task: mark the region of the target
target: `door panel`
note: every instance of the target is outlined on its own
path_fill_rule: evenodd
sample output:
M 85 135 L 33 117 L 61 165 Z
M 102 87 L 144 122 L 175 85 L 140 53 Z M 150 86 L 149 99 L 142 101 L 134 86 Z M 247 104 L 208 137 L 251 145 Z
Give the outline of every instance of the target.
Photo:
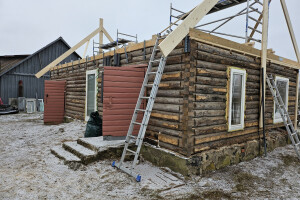
M 103 92 L 103 136 L 126 136 L 138 98 L 144 77 L 145 73 L 145 67 L 104 67 Z M 136 125 L 132 134 L 137 135 L 140 127 Z M 138 116 L 137 121 L 142 121 L 143 114 L 141 112 Z M 142 102 L 141 108 L 145 108 L 145 102 Z
M 45 84 L 44 103 L 44 123 L 47 124 L 57 124 L 62 123 L 64 119 L 65 101 L 65 93 L 66 81 L 59 81 L 45 80 Z

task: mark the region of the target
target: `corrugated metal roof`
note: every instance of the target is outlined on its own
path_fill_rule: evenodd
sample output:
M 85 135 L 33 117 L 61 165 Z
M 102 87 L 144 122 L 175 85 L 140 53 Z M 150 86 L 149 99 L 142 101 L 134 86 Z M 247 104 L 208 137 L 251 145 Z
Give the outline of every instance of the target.
M 18 62 L 11 67 L 0 71 L 0 77 L 16 67 L 22 63 L 26 61 L 36 55 L 43 51 L 45 49 L 49 47 L 59 41 L 61 41 L 69 48 L 71 48 L 65 40 L 61 37 L 59 37 L 59 38 L 50 43 L 36 52 L 22 60 Z M 74 54 L 80 58 L 81 58 L 81 56 L 75 52 L 72 54 Z
M 1 75 L 4 71 L 8 71 L 18 63 L 20 62 L 29 56 L 31 55 L 6 55 L 4 56 L 0 56 L 0 73 Z

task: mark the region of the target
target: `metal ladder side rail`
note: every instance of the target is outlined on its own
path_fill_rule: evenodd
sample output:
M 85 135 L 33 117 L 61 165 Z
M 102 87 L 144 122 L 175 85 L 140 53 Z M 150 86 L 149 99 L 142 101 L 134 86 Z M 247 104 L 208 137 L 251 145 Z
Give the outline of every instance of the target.
M 150 99 L 149 99 L 147 104 L 146 109 L 147 112 L 145 113 L 148 118 L 148 120 L 146 120 L 147 118 L 143 119 L 142 124 L 148 124 L 148 123 L 152 110 L 156 96 L 159 86 L 164 69 L 166 61 L 166 58 L 163 56 L 161 56 L 160 62 L 157 70 L 156 73 L 155 79 L 154 79 L 152 87 L 150 94 Z M 141 136 L 140 134 L 143 131 L 140 126 L 139 136 L 138 134 L 136 145 L 138 145 L 140 140 L 144 138 L 143 133 Z
M 298 135 L 294 128 L 293 124 L 286 109 L 286 107 L 282 99 L 278 89 L 272 76 L 272 74 L 269 78 L 267 75 L 267 82 L 272 94 L 274 100 L 276 105 L 278 106 L 279 112 L 280 114 L 289 136 L 291 140 L 294 147 L 296 153 L 299 159 L 300 159 L 300 154 L 299 149 L 300 151 L 300 143 Z M 271 78 L 271 82 L 270 81 Z
M 135 177 L 138 182 L 141 180 L 141 176 L 133 171 L 137 162 L 137 161 L 142 144 L 143 139 L 147 126 L 147 124 L 149 120 L 151 112 L 151 110 L 153 106 L 155 98 L 161 78 L 163 71 L 166 59 L 165 58 L 161 58 L 159 66 L 157 72 L 158 72 L 155 79 L 155 85 L 154 83 L 151 92 L 151 97 L 153 98 L 150 98 L 147 104 L 147 108 L 144 114 L 143 121 L 145 123 L 141 123 L 141 126 L 140 131 L 142 132 L 139 132 L 140 137 L 137 149 L 138 150 L 134 151 L 130 150 L 129 152 L 134 153 L 135 156 L 131 166 L 130 169 L 122 166 L 122 164 L 124 161 L 124 160 L 118 165 L 116 165 L 118 168 L 132 176 Z M 128 151 L 128 144 L 127 147 L 125 147 L 123 151 L 123 152 L 125 156 Z
M 124 161 L 127 151 L 128 147 L 130 143 L 131 139 L 133 139 L 132 134 L 137 117 L 138 114 L 137 111 L 140 107 L 143 99 L 140 97 L 143 97 L 145 93 L 145 85 L 147 85 L 149 77 L 148 76 L 149 72 L 153 71 L 152 70 L 152 68 L 153 62 L 150 61 L 153 61 L 155 57 L 155 53 L 159 42 L 160 36 L 159 38 L 159 34 L 154 45 L 153 49 L 148 66 L 144 79 L 140 92 L 138 100 L 133 114 L 132 118 L 127 134 L 125 142 L 124 150 L 123 151 L 120 162 L 116 164 L 117 167 L 121 167 Z
M 137 162 L 137 161 L 145 134 L 149 121 L 157 93 L 161 79 L 165 65 L 166 61 L 166 59 L 163 55 L 161 58 L 161 59 L 157 73 L 157 74 L 154 81 L 153 87 L 152 87 L 150 95 L 152 98 L 148 100 L 146 111 L 144 115 L 142 125 L 140 128 L 140 129 L 136 145 L 138 146 L 134 160 L 132 164 L 132 168 L 133 170 L 135 166 Z
M 130 168 L 123 167 L 122 164 L 119 168 L 128 174 L 134 177 L 135 177 L 137 182 L 140 182 L 141 178 L 141 176 L 133 171 L 135 167 L 138 160 L 139 155 L 142 145 L 142 143 L 145 133 L 150 117 L 154 102 L 157 92 L 163 71 L 166 61 L 166 57 L 165 59 L 162 55 L 158 69 L 157 74 L 155 78 L 157 84 L 153 85 L 150 96 L 153 96 L 148 101 L 146 110 L 144 114 L 143 121 L 145 123 L 141 123 L 141 125 L 139 133 L 139 139 L 137 150 L 134 152 L 135 156 Z M 124 148 L 123 154 L 125 151 L 125 155 L 128 149 L 127 149 Z
M 279 112 L 283 120 L 287 125 L 290 130 L 291 134 L 294 134 L 296 132 L 294 128 L 293 124 L 286 109 L 286 107 L 283 101 L 279 92 L 278 88 L 273 86 L 274 84 L 275 86 L 275 81 L 271 77 L 272 83 L 270 86 L 273 90 L 273 93 L 271 90 L 272 95 L 274 98 L 275 102 L 279 109 Z M 299 139 L 298 137 L 295 141 L 299 143 Z M 275 88 L 276 94 L 274 91 Z M 283 114 L 282 112 L 283 109 Z M 296 140 L 298 139 L 298 141 Z M 279 95 L 276 95 L 277 94 Z

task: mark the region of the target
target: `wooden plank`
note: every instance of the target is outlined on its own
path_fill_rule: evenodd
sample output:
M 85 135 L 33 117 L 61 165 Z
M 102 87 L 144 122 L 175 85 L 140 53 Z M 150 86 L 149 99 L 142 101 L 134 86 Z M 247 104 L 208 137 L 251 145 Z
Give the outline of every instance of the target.
M 261 67 L 263 70 L 263 74 L 264 80 L 261 81 L 260 86 L 260 99 L 265 99 L 266 85 L 266 73 L 267 55 L 267 50 L 268 34 L 268 30 L 269 12 L 269 6 L 268 4 L 269 0 L 264 0 L 263 3 L 263 20 L 262 37 L 261 56 Z M 263 118 L 262 105 L 260 107 L 261 110 L 259 127 L 262 128 L 263 126 Z M 263 102 L 260 100 L 264 105 L 263 106 L 265 106 L 265 101 Z
M 86 55 L 87 50 L 89 45 L 90 40 L 89 39 L 86 43 L 86 46 L 82 57 L 84 58 Z
M 261 55 L 261 51 L 252 47 L 232 41 L 219 37 L 194 29 L 190 29 L 190 33 L 189 34 L 191 39 L 207 44 L 208 44 L 230 50 L 234 52 L 236 52 L 256 57 L 260 57 Z M 268 53 L 268 57 L 267 55 L 268 60 L 274 63 L 288 67 L 296 69 L 300 69 L 300 64 L 297 62 L 272 54 Z
M 103 22 L 103 18 L 100 18 L 99 21 L 99 26 L 100 30 L 99 35 L 99 46 L 103 45 L 103 38 L 104 34 L 103 31 L 104 27 Z M 99 48 L 99 55 L 102 51 L 102 48 Z
M 167 57 L 171 52 L 182 40 L 189 32 L 189 29 L 195 27 L 200 20 L 217 4 L 218 0 L 204 0 L 193 10 L 177 28 L 173 31 L 160 43 L 159 47 L 164 56 Z
M 295 130 L 297 130 L 298 122 L 298 107 L 299 91 L 299 71 L 298 69 L 297 77 L 297 81 L 296 92 L 295 107 L 295 112 L 294 116 L 295 114 L 294 126 Z
M 293 28 L 289 15 L 285 0 L 281 0 L 281 3 L 282 7 L 285 17 L 286 21 L 289 31 L 292 41 L 296 55 L 297 58 L 299 63 L 300 63 L 300 55 L 298 46 L 294 32 Z
M 291 39 L 293 44 L 294 50 L 295 51 L 298 62 L 300 63 L 300 55 L 298 46 L 294 32 L 293 28 L 288 11 L 285 0 L 281 0 L 281 3 L 284 14 L 289 31 Z M 295 115 L 295 119 L 294 123 L 295 129 L 297 129 L 297 125 L 298 109 L 299 84 L 299 71 L 298 69 L 297 78 L 296 95 Z
M 74 46 L 59 57 L 44 68 L 38 72 L 35 76 L 38 78 L 39 78 L 49 71 L 49 70 L 57 65 L 66 58 L 70 55 L 80 47 L 97 34 L 99 33 L 100 29 L 101 28 L 98 28 L 95 30 L 90 34 Z

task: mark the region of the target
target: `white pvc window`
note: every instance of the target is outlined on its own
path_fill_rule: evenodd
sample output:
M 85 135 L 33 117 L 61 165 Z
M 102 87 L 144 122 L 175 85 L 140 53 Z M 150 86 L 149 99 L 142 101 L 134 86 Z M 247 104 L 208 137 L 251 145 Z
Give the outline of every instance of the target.
M 232 69 L 230 71 L 230 88 L 229 93 L 230 91 L 229 98 L 229 110 L 228 117 L 229 131 L 240 130 L 244 128 L 244 119 L 245 99 L 245 95 L 246 75 L 246 70 Z
M 98 70 L 91 70 L 86 72 L 86 91 L 85 110 L 85 120 L 88 121 L 91 113 L 97 110 L 97 84 Z
M 287 78 L 276 76 L 275 78 L 275 82 L 281 97 L 284 104 L 286 108 L 287 111 L 288 109 L 288 97 L 289 83 L 289 79 Z M 280 114 L 279 109 L 274 100 L 274 108 L 273 121 L 274 123 L 278 123 L 283 122 L 282 118 Z

